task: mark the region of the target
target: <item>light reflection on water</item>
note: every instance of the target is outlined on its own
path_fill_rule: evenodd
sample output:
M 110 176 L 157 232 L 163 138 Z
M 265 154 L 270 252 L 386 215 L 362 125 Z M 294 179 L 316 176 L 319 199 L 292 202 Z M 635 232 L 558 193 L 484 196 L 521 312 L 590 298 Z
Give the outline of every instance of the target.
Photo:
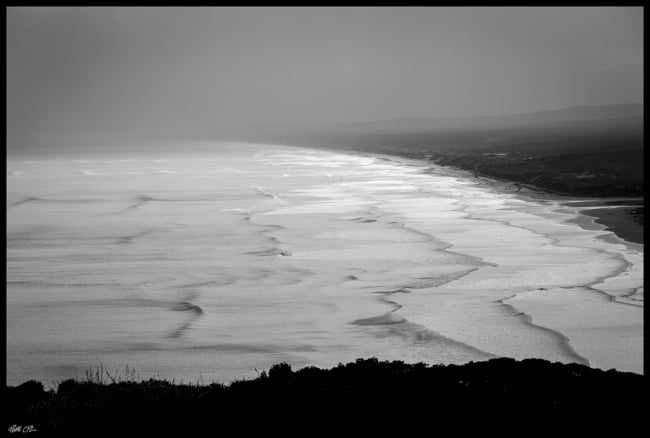
M 79 370 L 103 364 L 110 369 L 137 368 L 143 377 L 157 375 L 189 381 L 250 377 L 280 360 L 302 365 L 330 366 L 364 356 L 415 361 L 458 363 L 501 355 L 571 361 L 591 359 L 589 338 L 568 345 L 563 334 L 578 333 L 575 327 L 557 330 L 557 319 L 547 318 L 545 327 L 535 326 L 498 301 L 537 288 L 593 286 L 605 280 L 604 291 L 623 300 L 630 288 L 642 285 L 642 254 L 622 245 L 595 239 L 598 233 L 564 222 L 575 215 L 553 211 L 554 205 L 537 203 L 487 189 L 462 178 L 378 158 L 264 145 L 224 145 L 213 153 L 148 154 L 128 159 L 84 156 L 8 162 L 7 217 L 7 363 L 9 384 L 34 378 L 49 382 L 80 375 Z M 619 354 L 613 366 L 636 370 L 643 366 L 634 342 L 642 339 L 641 307 L 631 307 L 619 316 L 634 326 L 629 351 Z M 529 300 L 520 303 L 534 313 L 541 307 Z M 626 277 L 606 278 L 626 268 Z M 609 314 L 605 302 L 597 310 Z

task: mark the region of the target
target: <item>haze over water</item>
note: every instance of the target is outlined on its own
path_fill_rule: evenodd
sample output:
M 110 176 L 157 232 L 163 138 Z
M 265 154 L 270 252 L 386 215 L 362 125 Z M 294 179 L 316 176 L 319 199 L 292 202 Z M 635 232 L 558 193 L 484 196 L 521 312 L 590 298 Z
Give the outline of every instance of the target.
M 463 174 L 422 162 L 271 145 L 184 141 L 167 151 L 124 154 L 90 153 L 10 157 L 7 166 L 7 384 L 36 379 L 49 383 L 76 376 L 99 364 L 112 371 L 134 366 L 142 378 L 158 375 L 185 381 L 224 381 L 251 376 L 282 360 L 297 366 L 331 366 L 361 357 L 454 364 L 500 356 L 584 363 L 599 368 L 643 372 L 643 246 L 626 242 L 606 231 L 584 229 L 572 222 L 578 212 L 554 199 L 536 200 L 481 184 Z
M 580 106 L 642 102 L 643 96 L 643 7 L 532 7 L 518 7 L 8 7 L 7 12 L 7 142 L 10 150 L 43 148 L 51 151 L 74 144 L 92 149 L 107 140 L 107 149 L 126 139 L 169 135 L 204 136 L 232 128 L 251 125 L 346 122 L 418 118 L 440 118 L 515 114 Z

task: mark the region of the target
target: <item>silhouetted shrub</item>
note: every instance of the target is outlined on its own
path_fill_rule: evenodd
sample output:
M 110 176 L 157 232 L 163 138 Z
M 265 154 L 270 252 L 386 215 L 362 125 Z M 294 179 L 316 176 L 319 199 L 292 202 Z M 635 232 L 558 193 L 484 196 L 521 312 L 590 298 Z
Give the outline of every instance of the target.
M 593 369 L 579 364 L 564 364 L 538 360 L 496 359 L 459 365 L 406 364 L 400 361 L 384 362 L 372 358 L 339 365 L 331 369 L 309 367 L 294 371 L 287 362 L 275 365 L 255 379 L 234 382 L 229 385 L 180 385 L 161 380 L 104 383 L 69 380 L 61 383 L 56 391 L 45 392 L 39 382 L 27 382 L 17 387 L 6 387 L 10 398 L 8 424 L 33 424 L 42 432 L 98 431 L 120 434 L 127 430 L 150 434 L 180 431 L 184 436 L 202 427 L 213 432 L 235 427 L 241 435 L 256 430 L 283 430 L 289 425 L 300 427 L 311 425 L 337 424 L 348 421 L 365 426 L 389 419 L 407 419 L 408 424 L 429 424 L 435 417 L 436 425 L 462 415 L 461 427 L 477 421 L 479 417 L 490 419 L 503 417 L 527 419 L 538 422 L 546 418 L 579 422 L 589 421 L 604 407 L 625 406 L 625 414 L 633 418 L 640 416 L 644 405 L 638 401 L 644 394 L 644 377 L 638 374 Z
M 268 374 L 269 378 L 274 379 L 285 379 L 290 377 L 292 373 L 291 365 L 288 364 L 283 362 L 283 363 L 273 365 L 270 369 Z

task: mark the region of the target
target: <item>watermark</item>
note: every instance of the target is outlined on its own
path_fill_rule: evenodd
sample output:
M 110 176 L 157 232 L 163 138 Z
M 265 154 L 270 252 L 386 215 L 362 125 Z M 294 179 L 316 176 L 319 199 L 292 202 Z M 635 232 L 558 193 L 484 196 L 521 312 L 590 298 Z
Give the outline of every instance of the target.
M 38 430 L 32 425 L 27 425 L 23 426 L 17 425 L 14 424 L 8 428 L 9 433 L 26 433 L 35 432 Z

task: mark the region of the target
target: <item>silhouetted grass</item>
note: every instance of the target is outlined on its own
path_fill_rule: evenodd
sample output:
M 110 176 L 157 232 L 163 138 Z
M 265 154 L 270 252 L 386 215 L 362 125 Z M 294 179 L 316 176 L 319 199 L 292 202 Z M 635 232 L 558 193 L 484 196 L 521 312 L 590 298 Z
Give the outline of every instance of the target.
M 409 425 L 448 422 L 453 418 L 513 418 L 550 419 L 554 421 L 591 421 L 603 411 L 623 410 L 626 417 L 640 416 L 644 405 L 638 402 L 644 394 L 644 377 L 638 374 L 594 369 L 582 365 L 553 363 L 539 359 L 516 360 L 504 358 L 458 365 L 407 364 L 400 361 L 386 362 L 372 358 L 339 365 L 331 369 L 309 367 L 294 371 L 286 362 L 275 365 L 252 380 L 236 381 L 230 384 L 178 384 L 162 379 L 137 380 L 134 369 L 124 378 L 101 376 L 107 372 L 101 367 L 87 374 L 86 380 L 67 380 L 59 384 L 56 390 L 45 391 L 41 382 L 30 381 L 16 387 L 7 387 L 8 405 L 8 425 L 33 425 L 40 432 L 68 433 L 86 431 L 93 437 L 97 431 L 121 434 L 125 431 L 157 432 L 236 429 L 240 432 L 280 430 L 284 428 L 325 427 L 348 421 L 360 426 L 376 426 L 385 421 L 408 421 Z

